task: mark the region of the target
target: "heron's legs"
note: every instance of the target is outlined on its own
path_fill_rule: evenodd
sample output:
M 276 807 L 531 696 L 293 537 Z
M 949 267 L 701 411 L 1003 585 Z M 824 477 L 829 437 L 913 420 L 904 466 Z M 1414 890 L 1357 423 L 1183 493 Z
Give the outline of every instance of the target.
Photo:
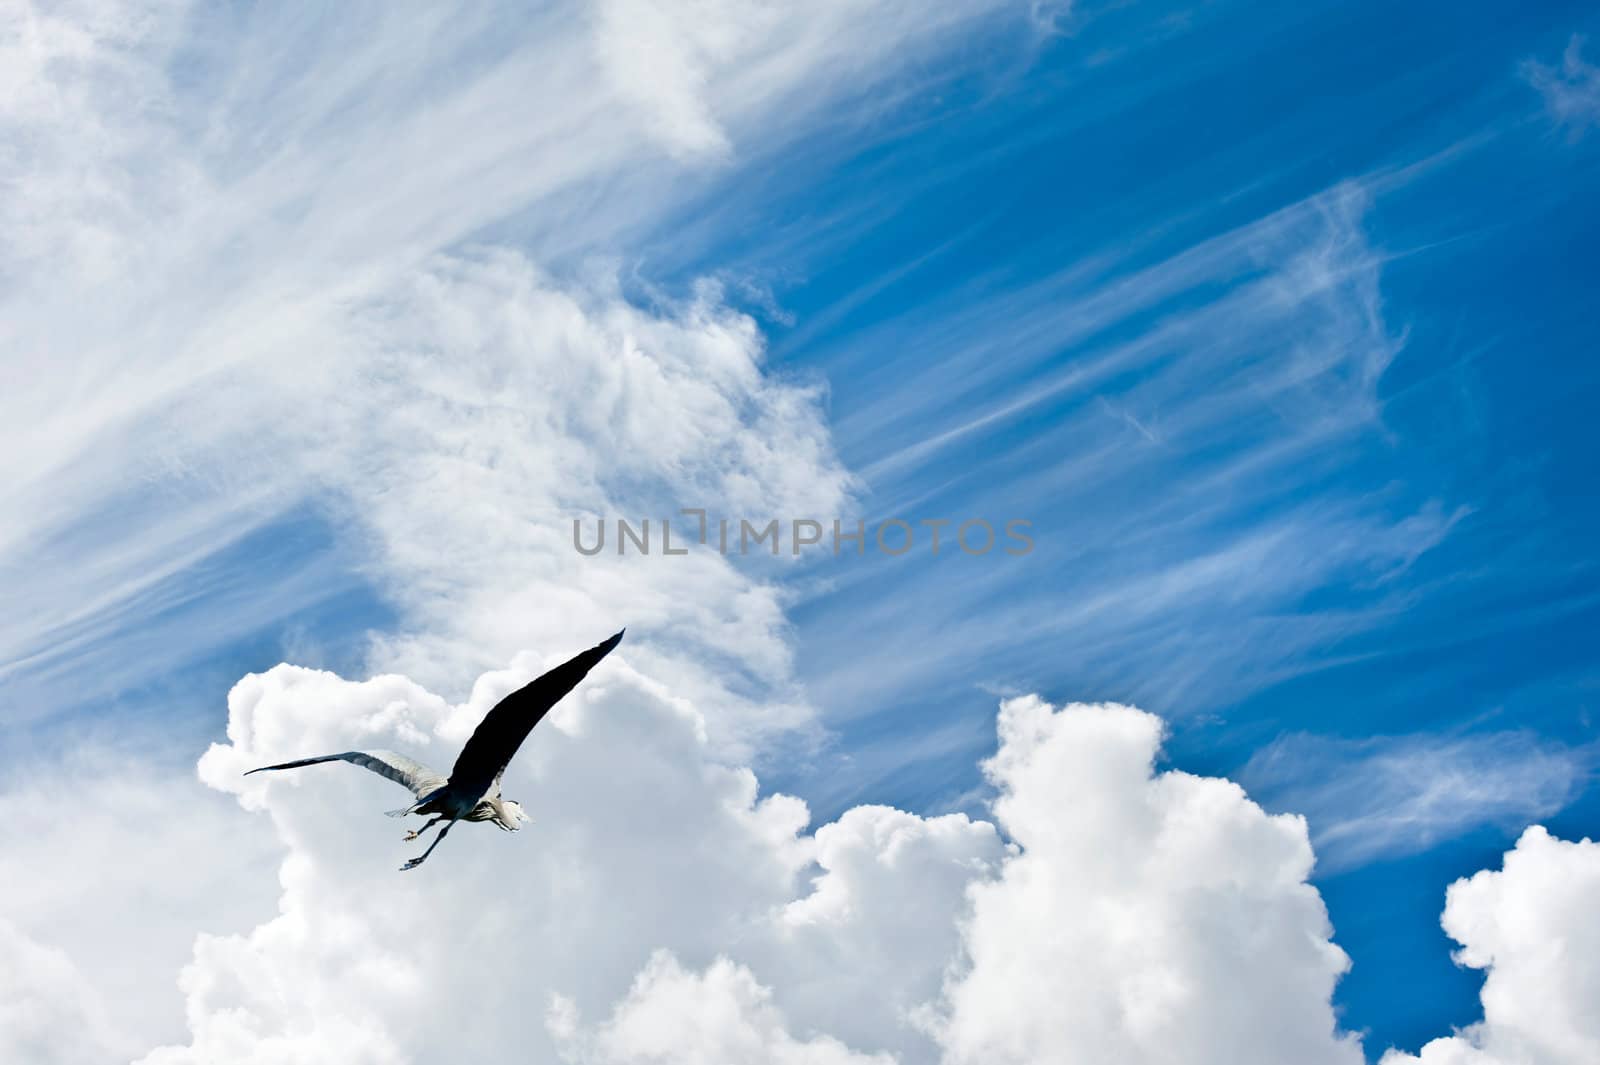
M 408 831 L 404 837 L 404 841 L 412 841 L 419 838 L 436 824 L 443 819 L 443 815 L 437 815 L 432 819 L 419 829 Z
M 411 859 L 401 867 L 402 871 L 412 869 L 422 864 L 443 839 L 456 822 L 450 819 L 440 830 L 434 841 L 430 845 L 421 855 Z

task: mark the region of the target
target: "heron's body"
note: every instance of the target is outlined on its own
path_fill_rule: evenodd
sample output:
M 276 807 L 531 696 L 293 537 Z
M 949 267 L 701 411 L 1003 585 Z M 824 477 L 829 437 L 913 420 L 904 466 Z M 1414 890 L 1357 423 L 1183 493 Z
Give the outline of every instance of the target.
M 516 831 L 520 826 L 520 821 L 529 819 L 518 804 L 495 795 L 472 802 L 469 798 L 445 789 L 435 796 L 396 813 L 402 815 L 411 813 L 440 816 L 448 820 L 462 820 L 472 822 L 492 821 L 503 830 Z
M 501 779 L 514 753 L 541 718 L 622 640 L 622 632 L 563 663 L 501 700 L 484 718 L 465 745 L 448 778 L 403 755 L 388 751 L 350 751 L 261 767 L 248 773 L 294 768 L 337 760 L 352 762 L 406 786 L 418 799 L 411 806 L 391 812 L 393 817 L 419 813 L 433 818 L 419 830 L 406 834 L 410 841 L 442 821 L 444 826 L 427 850 L 401 867 L 410 870 L 427 858 L 456 821 L 491 821 L 503 830 L 514 831 L 529 818 L 517 802 L 500 796 Z

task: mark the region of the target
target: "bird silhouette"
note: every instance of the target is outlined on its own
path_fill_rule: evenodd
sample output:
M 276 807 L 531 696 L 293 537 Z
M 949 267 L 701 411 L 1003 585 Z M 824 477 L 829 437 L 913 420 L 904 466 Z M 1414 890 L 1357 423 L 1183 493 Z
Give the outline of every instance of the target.
M 373 771 L 408 788 L 417 798 L 412 805 L 388 813 L 397 818 L 413 813 L 433 816 L 421 829 L 408 832 L 404 840 L 416 840 L 437 823 L 445 823 L 425 852 L 402 865 L 402 871 L 416 868 L 425 861 L 457 821 L 491 821 L 506 832 L 518 830 L 520 822 L 531 820 L 519 803 L 501 797 L 501 779 L 512 757 L 538 722 L 620 642 L 626 630 L 577 655 L 506 696 L 490 710 L 467 741 L 447 778 L 409 757 L 387 750 L 348 751 L 260 767 L 245 774 L 296 768 L 325 762 L 345 761 Z

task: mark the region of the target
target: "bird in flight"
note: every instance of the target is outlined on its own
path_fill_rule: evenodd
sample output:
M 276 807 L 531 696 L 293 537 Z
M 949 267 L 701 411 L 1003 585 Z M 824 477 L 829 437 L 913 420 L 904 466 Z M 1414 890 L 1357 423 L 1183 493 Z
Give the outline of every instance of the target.
M 390 816 L 401 817 L 413 813 L 433 816 L 421 829 L 408 832 L 404 840 L 415 840 L 441 821 L 445 823 L 427 849 L 401 866 L 402 871 L 416 868 L 432 853 L 456 821 L 491 821 L 503 830 L 516 831 L 522 821 L 532 820 L 517 802 L 500 797 L 501 780 L 507 765 L 530 732 L 557 702 L 569 692 L 621 641 L 624 632 L 619 633 L 579 654 L 505 697 L 488 712 L 466 743 L 447 778 L 408 757 L 386 750 L 350 751 L 260 767 L 245 773 L 290 769 L 329 761 L 348 761 L 406 786 L 417 798 L 411 806 L 390 812 Z

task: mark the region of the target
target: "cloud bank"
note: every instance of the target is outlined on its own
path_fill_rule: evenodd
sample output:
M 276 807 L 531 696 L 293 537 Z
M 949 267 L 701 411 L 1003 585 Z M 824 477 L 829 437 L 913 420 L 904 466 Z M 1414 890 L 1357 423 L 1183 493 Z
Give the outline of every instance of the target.
M 999 751 L 985 768 L 1000 793 L 994 823 L 861 806 L 811 833 L 799 799 L 760 793 L 754 773 L 718 760 L 692 715 L 620 653 L 559 711 L 509 774 L 506 789 L 536 815 L 521 834 L 455 833 L 420 875 L 398 875 L 399 829 L 380 819 L 394 785 L 347 768 L 243 779 L 243 769 L 305 750 L 390 745 L 436 763 L 505 686 L 496 678 L 458 708 L 397 675 L 359 683 L 286 665 L 241 681 L 230 697 L 229 738 L 201 760 L 201 780 L 265 815 L 283 848 L 277 916 L 246 933 L 202 938 L 183 976 L 189 1044 L 153 1050 L 143 1061 L 418 1061 L 456 1054 L 493 1062 L 517 1055 L 578 1061 L 1042 1062 L 1082 1056 L 1127 1061 L 1360 1061 L 1355 1038 L 1338 1030 L 1329 998 L 1347 964 L 1308 876 L 1313 860 L 1301 818 L 1267 815 L 1234 784 L 1154 769 L 1163 728 L 1156 717 L 1116 705 L 1052 707 L 1033 697 L 1002 704 Z M 511 672 L 520 680 L 548 663 L 524 655 Z
M 114 966 L 87 966 L 7 921 L 0 1048 L 8 1060 L 184 1062 L 414 1062 L 458 1055 L 486 1061 L 554 1060 L 583 1065 L 764 1061 L 829 1065 L 1105 1060 L 1181 1064 L 1363 1061 L 1359 1037 L 1342 1026 L 1331 997 L 1348 964 L 1309 876 L 1314 858 L 1303 818 L 1265 813 L 1234 783 L 1158 768 L 1163 723 L 1139 709 L 1110 704 L 1052 706 L 1032 695 L 1000 704 L 998 752 L 983 767 L 998 794 L 991 821 L 860 806 L 813 830 L 803 801 L 761 791 L 754 773 L 717 755 L 691 703 L 670 696 L 619 651 L 553 716 L 510 770 L 506 786 L 536 817 L 516 836 L 470 828 L 454 833 L 426 867 L 404 876 L 394 868 L 413 849 L 381 812 L 401 797 L 392 783 L 341 764 L 246 780 L 242 769 L 293 754 L 363 745 L 399 747 L 439 766 L 502 691 L 555 661 L 530 654 L 482 680 L 459 706 L 396 674 L 359 681 L 288 665 L 242 679 L 230 694 L 228 737 L 200 760 L 200 780 L 239 805 L 195 825 L 174 817 L 135 834 L 92 822 L 76 826 L 99 867 L 115 872 L 154 846 L 185 877 L 71 878 L 59 849 L 25 855 L 58 912 L 111 917 L 161 908 L 139 893 L 180 878 L 196 897 L 176 903 L 189 920 L 248 878 L 203 856 L 233 851 L 229 838 L 267 842 L 248 876 L 278 883 L 275 915 L 200 936 L 176 983 L 184 1004 L 182 1033 L 151 1049 L 155 1017 L 118 1013 Z M 1482 1023 L 1384 1064 L 1576 1065 L 1591 1060 L 1600 1039 L 1587 1007 L 1600 981 L 1589 902 L 1600 883 L 1600 847 L 1558 841 L 1537 827 L 1525 833 L 1503 865 L 1451 886 L 1443 920 L 1465 965 L 1488 970 Z M 85 808 L 180 809 L 186 782 L 102 778 L 82 785 Z M 5 909 L 38 929 L 43 902 L 8 880 Z M 91 944 L 128 966 L 128 932 L 113 920 Z

